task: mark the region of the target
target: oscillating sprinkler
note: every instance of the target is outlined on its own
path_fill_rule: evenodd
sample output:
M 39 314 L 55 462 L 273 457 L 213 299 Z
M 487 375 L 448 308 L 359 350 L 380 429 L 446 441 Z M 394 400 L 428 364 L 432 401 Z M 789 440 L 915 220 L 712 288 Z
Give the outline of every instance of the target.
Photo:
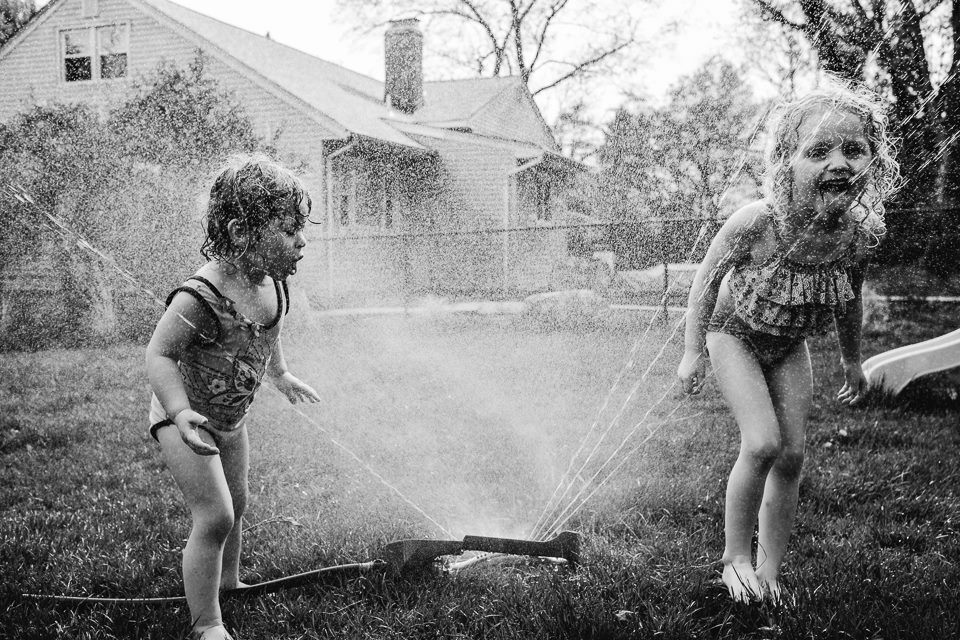
M 388 543 L 381 552 L 381 558 L 386 561 L 393 571 L 400 573 L 421 570 L 432 563 L 441 556 L 450 555 L 460 555 L 466 551 L 475 551 L 491 553 L 557 558 L 563 558 L 570 566 L 575 566 L 579 563 L 580 545 L 580 534 L 565 530 L 550 540 L 541 542 L 506 538 L 475 536 L 465 536 L 462 541 L 450 540 L 407 539 Z

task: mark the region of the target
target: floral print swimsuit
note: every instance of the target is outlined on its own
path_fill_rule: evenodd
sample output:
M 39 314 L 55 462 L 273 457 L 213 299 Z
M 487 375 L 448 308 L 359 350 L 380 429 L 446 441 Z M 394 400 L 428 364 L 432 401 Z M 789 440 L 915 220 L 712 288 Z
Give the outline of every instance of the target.
M 196 298 L 216 322 L 217 336 L 201 336 L 200 341 L 184 351 L 179 366 L 192 409 L 209 419 L 203 427 L 218 440 L 218 433 L 230 432 L 238 429 L 262 381 L 270 355 L 279 336 L 280 317 L 290 308 L 285 281 L 274 280 L 277 302 L 277 313 L 268 324 L 257 323 L 248 319 L 235 309 L 234 301 L 222 295 L 212 283 L 199 276 L 193 276 L 171 293 L 167 300 L 168 306 L 177 293 L 184 292 Z M 154 394 L 151 402 L 150 433 L 155 439 L 158 428 L 172 423 Z
M 840 257 L 830 262 L 808 263 L 793 260 L 788 257 L 789 249 L 782 239 L 773 221 L 777 250 L 763 263 L 734 266 L 728 278 L 728 284 L 733 303 L 733 311 L 715 310 L 706 330 L 732 335 L 742 340 L 751 350 L 765 369 L 779 364 L 810 336 L 826 333 L 832 324 L 835 311 L 845 309 L 847 302 L 855 298 L 850 275 L 859 231 Z

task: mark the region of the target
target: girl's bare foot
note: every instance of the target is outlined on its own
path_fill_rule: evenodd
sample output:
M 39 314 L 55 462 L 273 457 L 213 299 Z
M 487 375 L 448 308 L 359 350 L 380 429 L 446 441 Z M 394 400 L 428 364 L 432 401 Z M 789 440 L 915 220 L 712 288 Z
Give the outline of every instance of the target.
M 218 624 L 200 629 L 194 631 L 194 637 L 198 640 L 233 640 L 233 638 L 222 624 Z
M 231 584 L 221 583 L 220 588 L 221 591 L 225 591 L 243 589 L 248 588 L 250 585 L 241 581 L 238 579 Z
M 764 598 L 774 605 L 778 606 L 782 604 L 782 592 L 777 577 L 768 577 L 758 574 L 758 580 L 761 586 Z
M 733 562 L 724 564 L 722 579 L 734 601 L 741 603 L 748 603 L 759 599 L 762 592 L 760 583 L 750 562 L 743 563 Z

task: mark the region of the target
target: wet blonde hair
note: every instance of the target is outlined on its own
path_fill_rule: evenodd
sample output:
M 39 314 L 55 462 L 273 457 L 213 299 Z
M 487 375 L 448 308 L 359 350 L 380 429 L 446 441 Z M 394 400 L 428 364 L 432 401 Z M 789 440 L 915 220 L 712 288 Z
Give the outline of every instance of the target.
M 886 231 L 884 216 L 884 201 L 898 189 L 900 181 L 899 165 L 895 158 L 895 142 L 888 130 L 888 121 L 884 106 L 877 95 L 859 84 L 829 77 L 826 84 L 800 98 L 780 105 L 772 119 L 770 143 L 767 152 L 764 181 L 764 192 L 772 206 L 777 225 L 782 229 L 786 221 L 793 188 L 791 162 L 801 143 L 799 131 L 804 118 L 819 108 L 850 113 L 860 117 L 873 158 L 865 189 L 854 207 L 862 212 L 860 225 L 877 243 Z

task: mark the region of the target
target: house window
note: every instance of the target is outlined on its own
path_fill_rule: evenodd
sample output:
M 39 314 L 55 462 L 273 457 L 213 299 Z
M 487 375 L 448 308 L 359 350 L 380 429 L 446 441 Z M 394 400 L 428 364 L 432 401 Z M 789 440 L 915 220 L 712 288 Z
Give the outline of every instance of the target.
M 67 82 L 88 80 L 92 79 L 92 46 L 89 29 L 76 29 L 62 32 L 62 39 L 64 63 L 64 77 Z
M 339 215 L 339 222 L 341 226 L 348 226 L 350 223 L 350 197 L 346 194 L 342 194 L 339 199 L 339 205 L 338 209 Z
M 548 221 L 551 219 L 550 197 L 550 188 L 548 183 L 539 179 L 534 186 L 534 203 L 536 212 L 537 220 Z
M 394 225 L 396 212 L 395 203 L 395 181 L 386 167 L 376 166 L 365 172 L 356 187 L 357 199 L 355 221 L 357 225 L 382 229 L 391 229 Z
M 63 61 L 63 77 L 66 82 L 73 82 L 97 79 L 110 79 L 126 77 L 128 73 L 129 28 L 126 23 L 91 28 L 73 29 L 61 31 L 61 42 Z
M 336 209 L 335 214 L 340 226 L 349 226 L 354 222 L 356 215 L 356 183 L 357 181 L 356 170 L 352 168 L 345 168 L 339 176 L 335 185 L 334 200 Z
M 96 28 L 96 40 L 100 66 L 100 77 L 105 79 L 125 77 L 127 73 L 127 54 L 129 46 L 127 25 L 110 25 Z

